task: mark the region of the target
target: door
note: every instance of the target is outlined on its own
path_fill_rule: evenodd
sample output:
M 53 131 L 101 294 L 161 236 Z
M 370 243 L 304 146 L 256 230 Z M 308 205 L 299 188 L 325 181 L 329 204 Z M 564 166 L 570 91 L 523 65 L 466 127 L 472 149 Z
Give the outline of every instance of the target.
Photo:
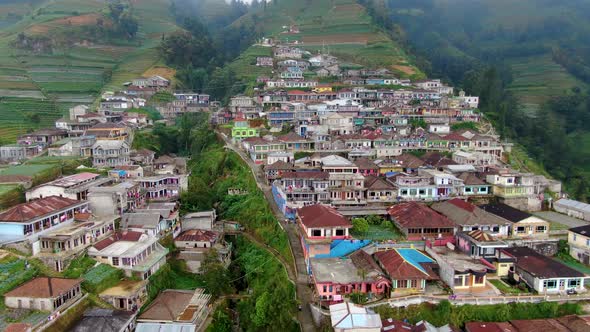
M 119 308 L 121 309 L 125 309 L 125 303 L 126 303 L 125 299 L 121 298 L 119 298 Z

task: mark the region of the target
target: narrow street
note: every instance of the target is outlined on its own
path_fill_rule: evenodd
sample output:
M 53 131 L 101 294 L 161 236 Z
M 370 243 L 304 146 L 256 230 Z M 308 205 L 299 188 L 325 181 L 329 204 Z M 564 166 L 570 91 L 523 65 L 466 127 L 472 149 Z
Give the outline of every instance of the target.
M 225 141 L 225 147 L 237 153 L 249 166 L 256 181 L 258 186 L 264 194 L 277 219 L 281 224 L 282 228 L 286 231 L 294 257 L 295 267 L 294 275 L 288 272 L 294 268 L 286 264 L 285 260 L 278 258 L 285 266 L 291 280 L 295 282 L 296 288 L 297 298 L 302 308 L 297 317 L 304 332 L 311 332 L 316 331 L 309 304 L 313 301 L 313 294 L 308 281 L 309 277 L 307 271 L 302 248 L 297 227 L 293 224 L 285 223 L 285 218 L 275 202 L 272 193 L 271 186 L 267 185 L 262 172 L 260 166 L 255 164 L 242 150 L 234 146 L 231 141 L 225 134 L 218 132 L 219 136 Z

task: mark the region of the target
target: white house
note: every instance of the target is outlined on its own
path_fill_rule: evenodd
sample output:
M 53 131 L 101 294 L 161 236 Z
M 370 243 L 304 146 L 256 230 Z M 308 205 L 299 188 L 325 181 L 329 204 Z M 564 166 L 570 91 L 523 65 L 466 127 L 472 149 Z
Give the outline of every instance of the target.
M 75 200 L 86 200 L 89 188 L 103 184 L 111 180 L 107 178 L 100 178 L 99 174 L 84 172 L 81 173 L 63 177 L 53 181 L 40 185 L 25 192 L 26 200 L 28 201 L 45 197 L 54 196 L 64 197 Z

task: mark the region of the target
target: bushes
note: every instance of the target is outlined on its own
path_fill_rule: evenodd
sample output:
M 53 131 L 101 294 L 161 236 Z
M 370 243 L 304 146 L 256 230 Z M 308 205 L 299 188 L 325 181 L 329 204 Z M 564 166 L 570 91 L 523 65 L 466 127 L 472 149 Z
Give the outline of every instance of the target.
M 38 272 L 37 269 L 31 266 L 27 270 L 25 261 L 12 256 L 8 256 L 0 261 L 0 296 L 11 290 L 21 284 L 31 279 L 36 276 Z
M 74 326 L 84 313 L 91 305 L 91 301 L 87 298 L 85 298 L 77 305 L 69 310 L 64 314 L 59 317 L 52 325 L 45 329 L 46 332 L 56 332 L 67 331 L 74 327 Z
M 560 304 L 556 302 L 528 303 L 516 303 L 489 305 L 467 305 L 457 306 L 451 305 L 449 301 L 442 301 L 437 306 L 429 303 L 423 303 L 419 305 L 413 305 L 403 308 L 395 308 L 385 305 L 376 307 L 375 311 L 380 314 L 382 319 L 391 318 L 402 320 L 407 318 L 410 322 L 415 323 L 421 320 L 426 320 L 437 326 L 448 324 L 459 327 L 463 326 L 465 322 L 474 321 L 494 322 L 521 319 L 531 319 L 550 318 L 562 316 L 570 314 L 578 314 L 582 312 L 581 307 L 578 303 L 568 303 Z
M 123 277 L 123 271 L 106 264 L 101 264 L 91 269 L 83 275 L 84 281 L 82 285 L 85 290 L 89 292 L 97 294 L 105 290 L 118 284 Z
M 64 278 L 78 278 L 85 273 L 97 263 L 96 261 L 86 255 L 84 255 L 73 260 L 68 267 L 63 273 Z

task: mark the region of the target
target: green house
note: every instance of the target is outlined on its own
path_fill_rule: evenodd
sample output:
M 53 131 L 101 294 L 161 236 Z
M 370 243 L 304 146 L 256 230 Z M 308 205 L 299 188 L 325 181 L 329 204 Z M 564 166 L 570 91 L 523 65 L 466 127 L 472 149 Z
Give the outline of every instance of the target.
M 232 138 L 239 140 L 252 137 L 259 137 L 260 133 L 258 128 L 251 128 L 247 120 L 243 119 L 236 119 L 233 126 L 232 131 Z

